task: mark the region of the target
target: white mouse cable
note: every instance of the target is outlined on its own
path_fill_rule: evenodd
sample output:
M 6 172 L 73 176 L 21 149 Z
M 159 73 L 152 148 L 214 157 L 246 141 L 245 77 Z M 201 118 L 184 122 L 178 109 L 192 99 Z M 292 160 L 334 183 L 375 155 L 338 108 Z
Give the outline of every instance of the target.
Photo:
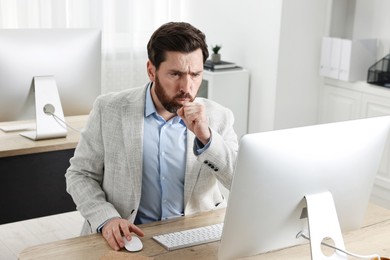
M 381 258 L 378 254 L 368 255 L 361 255 L 355 254 L 345 250 L 343 250 L 330 244 L 323 242 L 320 243 L 323 245 L 339 251 L 346 254 L 357 258 L 364 259 L 374 259 L 381 260 Z M 300 231 L 296 236 L 296 238 L 302 237 L 303 238 L 310 241 L 310 237 L 303 233 L 303 231 Z
M 71 129 L 76 132 L 81 133 L 81 131 L 75 128 L 74 128 L 67 123 L 63 120 L 53 113 L 48 111 L 45 111 L 45 113 L 47 113 L 51 115 L 59 124 L 60 125 L 65 128 L 66 128 L 66 127 Z M 58 122 L 59 121 L 61 122 Z

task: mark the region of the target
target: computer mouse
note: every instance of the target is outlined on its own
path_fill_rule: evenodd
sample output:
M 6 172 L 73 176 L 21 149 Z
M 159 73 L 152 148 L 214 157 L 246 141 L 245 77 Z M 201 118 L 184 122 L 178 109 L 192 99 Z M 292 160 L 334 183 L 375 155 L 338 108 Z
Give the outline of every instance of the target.
M 141 241 L 138 237 L 134 236 L 132 236 L 132 238 L 129 242 L 124 236 L 123 239 L 125 243 L 125 247 L 127 251 L 132 252 L 136 252 L 142 250 L 143 246 L 142 242 Z

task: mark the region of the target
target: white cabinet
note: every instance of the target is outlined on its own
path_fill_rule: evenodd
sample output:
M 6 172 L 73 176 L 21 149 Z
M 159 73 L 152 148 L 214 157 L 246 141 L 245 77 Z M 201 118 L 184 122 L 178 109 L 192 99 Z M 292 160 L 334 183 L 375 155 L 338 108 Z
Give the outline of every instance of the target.
M 326 80 L 321 92 L 321 100 L 319 113 L 320 123 L 326 123 L 342 121 L 361 118 L 365 118 L 386 115 L 390 115 L 390 89 L 371 85 L 364 82 L 352 83 L 348 83 L 335 80 Z M 390 134 L 389 136 L 383 157 L 373 190 L 371 200 L 378 204 L 390 208 Z
M 320 122 L 323 123 L 345 121 L 345 120 L 356 119 L 360 117 L 359 113 L 360 107 L 361 98 L 362 94 L 357 92 L 339 88 L 331 85 L 326 85 L 322 90 L 322 95 L 320 114 Z
M 248 132 L 248 117 L 249 83 L 249 72 L 244 69 L 240 70 L 206 71 L 203 72 L 203 80 L 201 88 L 198 94 L 198 96 L 207 98 L 213 100 L 226 107 L 232 110 L 235 119 L 234 128 L 239 138 Z

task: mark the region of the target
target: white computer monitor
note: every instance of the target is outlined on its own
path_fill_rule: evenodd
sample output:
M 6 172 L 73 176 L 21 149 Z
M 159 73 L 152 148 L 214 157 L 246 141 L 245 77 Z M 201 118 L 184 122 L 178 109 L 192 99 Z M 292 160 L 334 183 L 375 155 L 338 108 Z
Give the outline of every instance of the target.
M 369 200 L 374 181 L 379 168 L 387 138 L 389 134 L 390 116 L 372 118 L 259 133 L 245 135 L 241 140 L 234 177 L 228 202 L 219 252 L 219 259 L 231 259 L 263 253 L 303 243 L 305 239 L 296 236 L 301 231 L 305 231 L 310 237 L 333 238 L 327 232 L 352 230 L 359 228 L 362 223 Z M 331 194 L 334 202 L 338 223 L 329 225 L 328 221 L 332 216 L 332 208 L 326 205 L 329 200 L 306 203 L 305 196 Z M 310 209 L 315 212 L 308 218 L 314 223 L 308 231 L 308 220 L 305 216 L 307 205 L 310 215 Z M 322 247 L 319 242 L 314 249 Z M 313 255 L 313 245 L 310 247 Z
M 35 119 L 36 115 L 34 91 L 34 77 L 48 76 L 55 81 L 53 85 L 57 86 L 64 116 L 88 114 L 96 97 L 101 93 L 101 31 L 97 29 L 0 29 L 0 122 L 27 119 Z M 56 107 L 56 111 L 60 112 L 61 108 Z

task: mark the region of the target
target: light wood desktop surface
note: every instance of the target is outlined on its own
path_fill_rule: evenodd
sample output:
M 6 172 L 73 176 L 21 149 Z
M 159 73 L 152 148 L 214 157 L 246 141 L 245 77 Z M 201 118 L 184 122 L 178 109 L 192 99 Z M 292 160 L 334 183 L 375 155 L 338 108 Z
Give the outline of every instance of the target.
M 71 149 L 75 148 L 79 141 L 80 135 L 79 133 L 69 128 L 66 138 L 59 138 L 44 140 L 34 141 L 19 135 L 20 131 L 14 132 L 6 132 L 0 131 L 0 157 L 8 157 L 12 156 L 29 154 L 62 150 Z M 65 121 L 72 127 L 79 130 L 84 127 L 88 117 L 86 114 L 81 116 L 70 116 L 65 118 Z M 0 126 L 10 124 L 20 124 L 33 123 L 33 121 L 16 121 L 14 122 L 0 122 Z
M 225 212 L 223 209 L 190 216 L 182 217 L 174 220 L 158 222 L 140 226 L 144 231 L 146 235 L 142 239 L 144 245 L 144 249 L 137 253 L 130 253 L 125 250 L 118 252 L 112 251 L 100 234 L 96 234 L 59 241 L 27 248 L 20 253 L 19 260 L 36 259 L 54 259 L 58 260 L 65 259 L 154 259 L 217 259 L 219 242 L 215 242 L 183 249 L 171 251 L 166 250 L 151 238 L 154 235 L 223 222 Z M 347 250 L 360 254 L 370 254 L 377 253 L 384 257 L 390 256 L 390 210 L 385 209 L 375 205 L 370 205 L 368 209 L 364 224 L 361 229 L 344 233 L 344 239 Z M 309 243 L 269 253 L 245 258 L 246 259 L 300 259 L 310 259 L 310 248 Z

